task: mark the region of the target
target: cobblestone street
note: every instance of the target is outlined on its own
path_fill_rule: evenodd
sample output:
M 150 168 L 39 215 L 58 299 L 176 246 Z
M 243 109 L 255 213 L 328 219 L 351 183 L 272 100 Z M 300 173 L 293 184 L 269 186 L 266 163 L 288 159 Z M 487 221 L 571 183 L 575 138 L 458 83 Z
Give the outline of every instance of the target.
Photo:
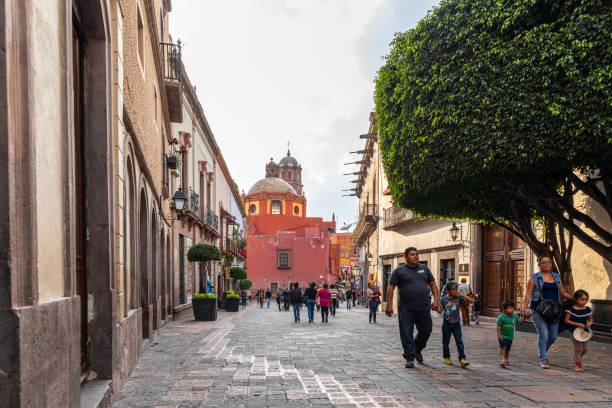
M 294 323 L 292 312 L 279 312 L 276 308 L 261 309 L 253 304 L 238 313 L 221 313 L 216 322 L 178 321 L 167 324 L 146 351 L 120 393 L 114 400 L 113 407 L 264 407 L 268 406 L 427 407 L 502 407 L 565 406 L 612 407 L 612 370 L 609 344 L 591 343 L 591 351 L 585 359 L 585 373 L 572 372 L 571 345 L 567 338 L 560 338 L 550 352 L 551 370 L 543 370 L 538 367 L 534 333 L 517 333 L 511 354 L 512 368 L 503 369 L 498 366 L 495 326 L 492 322 L 464 328 L 464 341 L 471 364 L 468 369 L 445 366 L 441 358 L 440 320 L 436 317 L 432 336 L 424 353 L 425 365 L 409 370 L 404 367 L 396 320 L 379 314 L 377 325 L 368 324 L 364 308 L 348 311 L 343 308 L 326 324 L 308 322 L 303 308 L 301 323 Z M 451 344 L 451 353 L 456 361 L 456 351 Z

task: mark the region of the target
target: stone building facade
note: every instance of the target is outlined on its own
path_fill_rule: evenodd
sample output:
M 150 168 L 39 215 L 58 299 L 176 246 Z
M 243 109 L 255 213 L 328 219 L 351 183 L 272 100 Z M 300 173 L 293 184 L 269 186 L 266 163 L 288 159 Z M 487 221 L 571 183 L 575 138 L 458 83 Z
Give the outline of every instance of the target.
M 0 407 L 39 406 L 75 407 L 95 388 L 105 390 L 95 394 L 107 402 L 111 394 L 118 391 L 159 329 L 179 311 L 179 235 L 191 229 L 192 242 L 206 242 L 218 245 L 218 226 L 214 226 L 216 162 L 220 152 L 182 65 L 178 43 L 173 45 L 167 29 L 171 0 L 79 0 L 54 2 L 43 0 L 9 1 L 0 8 L 0 180 L 0 319 L 2 352 L 0 356 Z M 187 186 L 190 197 L 180 219 L 172 204 L 177 188 Z M 176 146 L 191 166 L 183 171 L 169 168 L 169 154 Z M 202 283 L 192 279 L 192 290 Z

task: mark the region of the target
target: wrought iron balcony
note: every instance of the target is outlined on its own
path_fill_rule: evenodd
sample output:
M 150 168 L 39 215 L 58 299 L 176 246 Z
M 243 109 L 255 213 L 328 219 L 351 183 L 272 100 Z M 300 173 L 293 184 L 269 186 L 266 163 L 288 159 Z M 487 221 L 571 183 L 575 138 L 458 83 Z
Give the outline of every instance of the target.
M 183 76 L 182 67 L 181 46 L 178 44 L 164 43 L 160 43 L 163 74 L 165 81 L 169 112 L 171 121 L 178 123 L 182 122 L 182 88 Z
M 190 190 L 190 195 L 189 210 L 193 213 L 197 215 L 200 215 L 199 208 L 199 195 Z
M 359 220 L 355 228 L 353 235 L 353 240 L 358 244 L 362 242 L 366 239 L 375 231 L 378 220 L 378 205 L 366 203 L 360 207 Z
M 168 80 L 182 82 L 182 68 L 181 47 L 179 44 L 161 43 L 161 51 L 164 79 Z
M 385 209 L 384 210 L 384 229 L 394 229 L 400 227 L 409 221 L 413 220 L 413 215 L 411 211 L 395 206 Z
M 206 217 L 201 220 L 207 225 L 212 228 L 216 231 L 218 231 L 218 217 L 213 211 L 209 210 L 206 213 Z

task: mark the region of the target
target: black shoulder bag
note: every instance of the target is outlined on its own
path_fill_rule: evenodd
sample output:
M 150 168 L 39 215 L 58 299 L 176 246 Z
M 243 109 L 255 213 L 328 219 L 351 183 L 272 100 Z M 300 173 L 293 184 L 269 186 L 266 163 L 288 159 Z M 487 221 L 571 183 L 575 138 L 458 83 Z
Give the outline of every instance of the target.
M 536 312 L 540 314 L 544 319 L 546 321 L 551 324 L 558 323 L 562 313 L 561 307 L 558 302 L 548 299 L 542 299 L 542 288 L 540 288 L 540 299 L 538 304 L 536 308 Z

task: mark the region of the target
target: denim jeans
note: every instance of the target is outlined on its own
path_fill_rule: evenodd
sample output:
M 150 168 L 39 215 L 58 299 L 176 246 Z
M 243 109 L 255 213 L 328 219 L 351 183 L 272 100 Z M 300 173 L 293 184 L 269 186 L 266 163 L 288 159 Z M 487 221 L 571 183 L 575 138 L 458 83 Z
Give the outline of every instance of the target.
M 461 322 L 455 323 L 451 323 L 444 319 L 442 327 L 443 354 L 443 358 L 450 358 L 450 353 L 449 346 L 451 335 L 455 338 L 455 342 L 458 350 L 459 359 L 466 359 L 466 357 L 462 340 Z
M 309 320 L 314 320 L 314 316 L 315 300 L 313 299 L 308 299 L 307 304 L 308 316 Z
M 372 319 L 375 323 L 376 321 L 376 315 L 378 304 L 378 303 L 375 299 L 371 299 L 369 303 L 369 320 L 371 323 Z
M 349 299 L 351 298 L 347 299 L 347 309 L 351 309 L 351 299 Z
M 403 357 L 409 361 L 413 361 L 415 357 L 415 352 L 420 352 L 424 349 L 432 331 L 432 322 L 430 309 L 422 311 L 414 310 L 400 304 L 398 307 L 400 337 L 403 349 Z M 415 325 L 418 332 L 415 340 L 413 335 Z
M 332 299 L 330 311 L 333 316 L 335 316 L 338 305 L 337 298 L 336 299 Z
M 270 307 L 270 303 L 271 299 L 270 298 L 266 298 L 266 300 L 267 308 L 268 308 Z
M 329 306 L 320 306 L 321 311 L 322 321 L 324 322 L 328 320 L 329 312 Z
M 531 310 L 532 314 L 532 320 L 538 334 L 538 346 L 540 362 L 547 362 L 547 352 L 548 350 L 556 340 L 558 333 L 558 322 L 553 324 L 549 323 L 538 313 L 534 310 Z
M 292 305 L 293 307 L 294 317 L 299 319 L 300 315 L 300 304 L 298 303 L 296 303 Z
M 247 298 L 242 298 L 242 307 L 245 308 L 246 308 L 247 304 Z

